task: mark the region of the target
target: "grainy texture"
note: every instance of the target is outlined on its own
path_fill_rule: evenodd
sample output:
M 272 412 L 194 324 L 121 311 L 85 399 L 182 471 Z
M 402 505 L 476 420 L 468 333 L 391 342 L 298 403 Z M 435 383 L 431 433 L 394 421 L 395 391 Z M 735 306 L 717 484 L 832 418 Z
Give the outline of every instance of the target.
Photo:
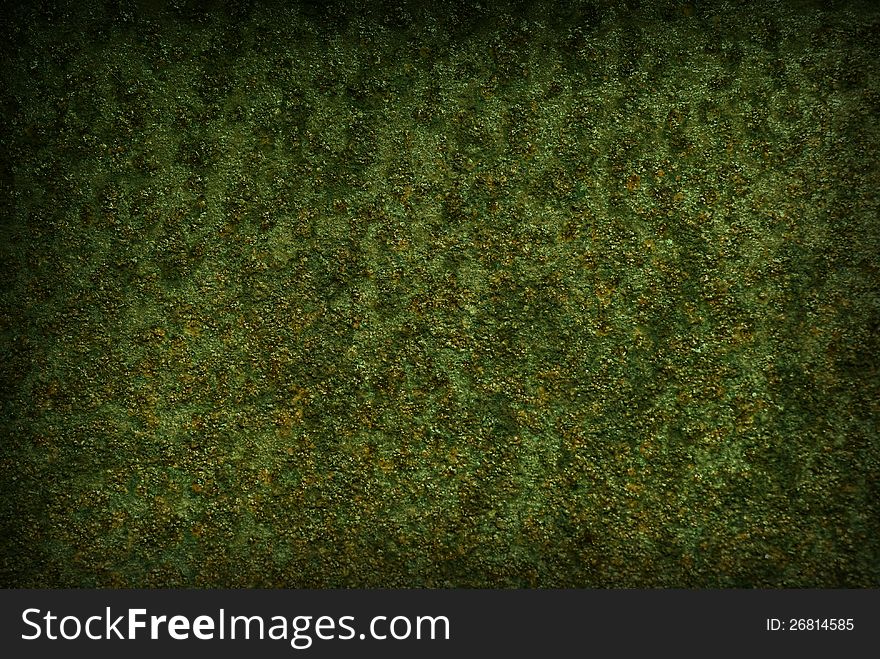
M 478 3 L 298 3 L 283 9 L 242 1 L 204 12 L 205 2 L 32 4 L 3 12 L 2 203 L 0 584 L 7 586 L 244 587 L 875 587 L 880 586 L 878 189 L 880 18 L 875 2 L 547 2 L 481 9 Z

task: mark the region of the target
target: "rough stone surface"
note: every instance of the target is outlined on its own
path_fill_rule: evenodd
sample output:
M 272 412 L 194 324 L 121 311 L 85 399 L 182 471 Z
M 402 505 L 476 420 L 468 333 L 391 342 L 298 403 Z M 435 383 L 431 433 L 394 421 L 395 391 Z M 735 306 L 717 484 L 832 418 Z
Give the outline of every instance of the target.
M 245 0 L 204 12 L 205 3 L 28 3 L 3 15 L 0 368 L 0 585 L 29 587 L 350 587 L 877 587 L 880 583 L 879 193 L 880 15 L 874 2 L 730 2 L 551 2 L 482 10 L 478 3 L 299 3 L 280 9 Z

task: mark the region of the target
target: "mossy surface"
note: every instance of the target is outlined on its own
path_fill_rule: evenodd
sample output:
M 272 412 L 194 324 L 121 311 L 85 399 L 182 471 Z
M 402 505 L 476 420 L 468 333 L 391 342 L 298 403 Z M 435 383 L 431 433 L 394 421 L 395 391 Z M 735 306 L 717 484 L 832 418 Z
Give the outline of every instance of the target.
M 30 4 L 4 13 L 0 337 L 3 376 L 0 421 L 0 584 L 23 587 L 877 587 L 880 583 L 880 375 L 880 192 L 880 14 L 875 3 L 731 2 L 551 2 L 482 10 L 478 3 L 228 3 L 205 12 L 203 2 Z

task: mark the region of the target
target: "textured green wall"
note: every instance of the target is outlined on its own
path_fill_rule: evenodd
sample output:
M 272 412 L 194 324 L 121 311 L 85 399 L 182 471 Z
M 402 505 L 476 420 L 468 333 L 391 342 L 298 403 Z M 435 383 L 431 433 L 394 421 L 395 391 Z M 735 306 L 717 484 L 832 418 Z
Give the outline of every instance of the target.
M 2 34 L 2 203 L 0 584 L 7 586 L 864 587 L 880 585 L 880 387 L 880 192 L 880 14 L 875 3 L 551 2 L 482 10 L 476 3 L 231 5 L 200 14 L 201 3 L 35 5 L 7 12 Z

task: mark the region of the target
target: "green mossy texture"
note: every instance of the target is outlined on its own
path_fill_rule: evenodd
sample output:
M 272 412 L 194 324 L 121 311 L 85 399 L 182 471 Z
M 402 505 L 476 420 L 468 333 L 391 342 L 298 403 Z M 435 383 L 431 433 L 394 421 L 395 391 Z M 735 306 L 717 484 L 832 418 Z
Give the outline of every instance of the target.
M 2 201 L 0 585 L 26 587 L 872 587 L 880 585 L 879 191 L 880 15 L 874 2 L 552 2 L 485 8 L 476 3 L 217 3 L 31 3 L 3 14 Z

